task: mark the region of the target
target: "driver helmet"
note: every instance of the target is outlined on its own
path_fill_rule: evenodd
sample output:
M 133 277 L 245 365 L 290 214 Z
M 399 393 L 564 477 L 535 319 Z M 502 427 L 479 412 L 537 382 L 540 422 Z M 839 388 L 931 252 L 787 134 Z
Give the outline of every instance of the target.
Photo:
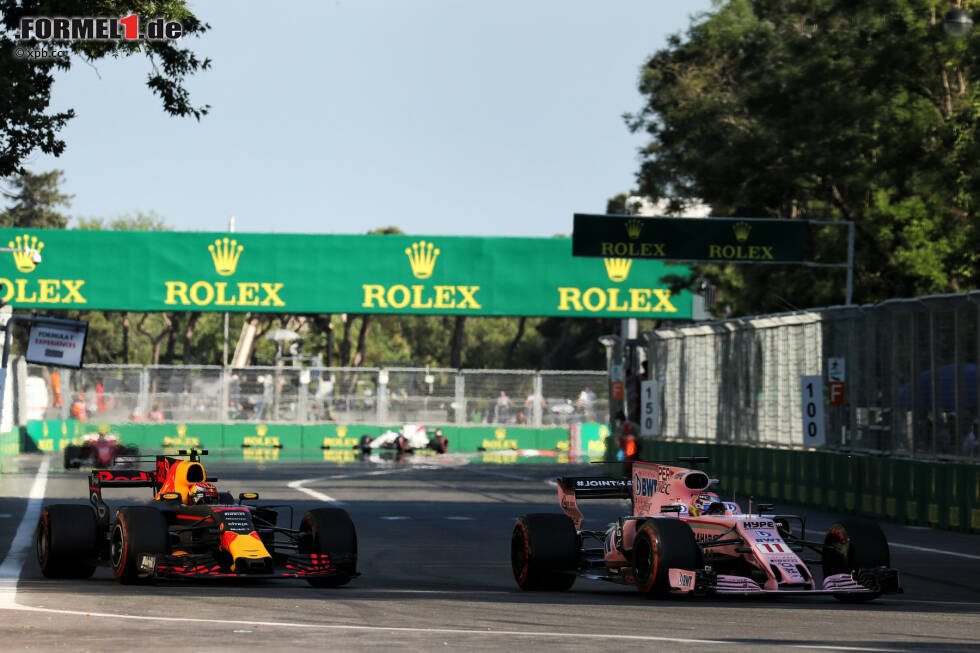
M 209 483 L 198 483 L 190 486 L 188 493 L 188 503 L 193 505 L 200 504 L 208 504 L 217 503 L 218 499 L 218 495 L 216 487 Z

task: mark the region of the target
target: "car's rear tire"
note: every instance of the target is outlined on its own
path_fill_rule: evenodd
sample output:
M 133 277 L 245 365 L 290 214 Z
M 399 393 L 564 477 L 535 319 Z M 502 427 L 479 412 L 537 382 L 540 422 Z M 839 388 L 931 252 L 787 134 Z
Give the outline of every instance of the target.
M 886 538 L 880 527 L 875 521 L 857 518 L 846 518 L 832 524 L 825 535 L 822 551 L 822 560 L 824 577 L 842 573 L 853 573 L 860 569 L 890 567 L 890 552 Z M 868 594 L 854 594 L 840 593 L 834 595 L 840 602 L 865 602 L 877 598 L 881 594 L 876 592 Z
M 637 590 L 650 597 L 663 597 L 668 595 L 670 590 L 669 575 L 669 568 L 679 568 L 689 570 L 696 570 L 703 566 L 701 551 L 688 524 L 677 518 L 657 518 L 646 520 L 637 530 L 633 545 L 632 553 Z
M 517 521 L 512 534 L 511 549 L 512 570 L 517 584 L 524 590 L 567 591 L 575 583 L 580 547 L 579 538 L 572 520 L 565 514 L 538 513 L 521 516 Z
M 75 504 L 55 504 L 43 507 L 35 536 L 35 550 L 39 566 L 43 575 L 48 578 L 90 578 L 96 568 L 98 527 L 94 511 L 90 506 Z
M 162 555 L 168 553 L 169 531 L 165 516 L 158 509 L 147 507 L 125 507 L 119 509 L 111 531 L 110 542 L 110 562 L 115 577 L 123 584 L 135 583 L 145 579 L 140 570 L 140 558 L 141 554 Z
M 362 454 L 369 454 L 371 450 L 371 443 L 373 439 L 372 436 L 366 434 L 361 436 L 358 446 Z
M 445 436 L 434 436 L 429 443 L 429 447 L 439 454 L 444 454 L 448 452 L 449 442 Z
M 307 579 L 308 583 L 315 587 L 335 587 L 347 584 L 356 572 L 357 550 L 357 539 L 355 527 L 348 513 L 341 508 L 318 508 L 308 511 L 303 517 L 300 524 L 301 539 L 299 553 L 309 553 L 326 554 L 330 556 L 347 556 L 347 561 L 340 563 L 336 563 L 339 573 L 333 576 Z

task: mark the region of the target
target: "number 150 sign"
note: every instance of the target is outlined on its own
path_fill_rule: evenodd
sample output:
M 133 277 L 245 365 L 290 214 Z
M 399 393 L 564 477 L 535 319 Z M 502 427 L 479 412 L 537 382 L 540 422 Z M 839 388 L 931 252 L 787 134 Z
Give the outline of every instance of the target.
M 803 421 L 803 441 L 806 446 L 821 446 L 825 444 L 825 436 L 823 402 L 823 380 L 821 375 L 801 376 L 801 383 L 802 415 Z

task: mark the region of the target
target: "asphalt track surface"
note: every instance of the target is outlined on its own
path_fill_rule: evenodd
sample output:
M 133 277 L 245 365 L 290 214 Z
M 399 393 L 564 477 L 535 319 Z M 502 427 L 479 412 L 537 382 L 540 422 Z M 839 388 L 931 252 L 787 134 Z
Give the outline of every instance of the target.
M 547 465 L 476 465 L 452 456 L 426 458 L 419 464 L 254 463 L 204 460 L 223 490 L 260 492 L 263 501 L 295 503 L 297 521 L 305 509 L 338 502 L 349 511 L 358 529 L 361 576 L 343 588 L 315 589 L 296 579 L 244 583 L 164 582 L 141 586 L 120 586 L 103 567 L 89 581 L 49 580 L 41 576 L 26 537 L 33 532 L 33 519 L 42 503 L 85 502 L 86 473 L 58 470 L 55 460 L 26 455 L 15 462 L 16 471 L 0 477 L 0 650 L 171 651 L 291 650 L 533 651 L 608 650 L 735 651 L 797 650 L 886 651 L 980 651 L 980 537 L 883 523 L 892 546 L 892 564 L 902 570 L 907 593 L 857 605 L 840 604 L 832 598 L 647 600 L 628 587 L 580 579 L 569 593 L 523 593 L 514 583 L 509 566 L 509 540 L 515 517 L 528 512 L 557 511 L 556 490 L 548 481 L 561 474 L 596 473 L 595 467 Z M 586 527 L 599 528 L 629 508 L 624 501 L 600 501 L 585 504 Z M 110 506 L 147 500 L 146 490 L 118 490 L 105 492 Z M 822 533 L 835 516 L 808 510 L 808 530 Z

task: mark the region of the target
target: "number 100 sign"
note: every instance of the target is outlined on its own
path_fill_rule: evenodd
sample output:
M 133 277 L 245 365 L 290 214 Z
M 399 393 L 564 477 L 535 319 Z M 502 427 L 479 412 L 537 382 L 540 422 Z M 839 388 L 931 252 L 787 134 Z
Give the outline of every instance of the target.
M 803 431 L 803 440 L 805 446 L 823 446 L 825 442 L 825 435 L 823 397 L 823 380 L 821 375 L 801 376 L 801 388 Z

